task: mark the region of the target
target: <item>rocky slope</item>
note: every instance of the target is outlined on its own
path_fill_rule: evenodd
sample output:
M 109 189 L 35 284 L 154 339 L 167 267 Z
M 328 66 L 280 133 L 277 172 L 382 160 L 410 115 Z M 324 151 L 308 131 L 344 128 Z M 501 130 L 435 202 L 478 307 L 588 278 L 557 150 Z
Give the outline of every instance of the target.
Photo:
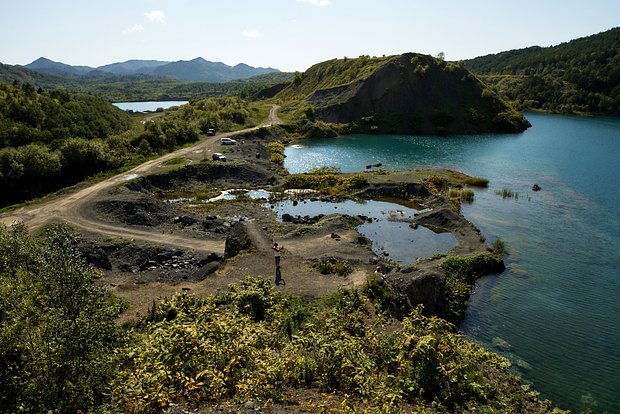
M 356 59 L 332 60 L 315 65 L 302 75 L 296 77 L 290 85 L 278 95 L 284 99 L 304 99 L 314 107 L 314 112 L 319 119 L 327 122 L 349 124 L 353 130 L 360 132 L 446 134 L 492 132 L 521 132 L 531 125 L 524 117 L 509 106 L 462 66 L 448 63 L 426 55 L 408 53 L 398 56 L 379 58 L 360 57 Z

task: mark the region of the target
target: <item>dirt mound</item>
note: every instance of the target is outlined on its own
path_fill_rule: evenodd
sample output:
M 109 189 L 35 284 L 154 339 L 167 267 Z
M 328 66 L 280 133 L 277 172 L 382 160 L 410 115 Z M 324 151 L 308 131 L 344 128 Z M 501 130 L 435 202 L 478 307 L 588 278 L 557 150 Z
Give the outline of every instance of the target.
M 125 185 L 131 190 L 135 191 L 174 190 L 188 187 L 188 183 L 197 182 L 201 183 L 208 182 L 221 185 L 248 185 L 257 186 L 273 184 L 276 180 L 275 173 L 262 164 L 250 163 L 243 161 L 222 162 L 218 161 L 206 161 L 195 164 L 191 164 L 179 169 L 165 173 L 152 175 L 135 180 Z
M 385 198 L 398 198 L 406 200 L 417 198 L 426 198 L 432 195 L 427 187 L 420 183 L 383 183 L 379 184 L 373 183 L 368 185 L 368 187 L 356 193 L 356 196 L 368 199 Z
M 466 226 L 469 224 L 463 216 L 447 207 L 430 210 L 429 212 L 419 214 L 413 222 L 436 231 L 449 232 L 461 227 Z
M 144 244 L 119 240 L 104 241 L 95 239 L 91 240 L 84 239 L 79 242 L 78 247 L 90 264 L 103 270 L 112 271 L 117 275 L 131 275 L 129 282 L 135 284 L 147 283 L 154 280 L 162 282 L 198 281 L 215 272 L 220 266 L 224 258 L 215 253 L 208 253 L 192 252 L 182 249 L 166 247 L 152 244 Z
M 111 218 L 115 221 L 130 225 L 153 227 L 172 224 L 174 220 L 178 215 L 175 208 L 162 202 L 157 201 L 145 194 L 137 192 L 131 192 L 118 195 L 111 199 L 107 199 L 98 201 L 94 204 L 97 211 Z

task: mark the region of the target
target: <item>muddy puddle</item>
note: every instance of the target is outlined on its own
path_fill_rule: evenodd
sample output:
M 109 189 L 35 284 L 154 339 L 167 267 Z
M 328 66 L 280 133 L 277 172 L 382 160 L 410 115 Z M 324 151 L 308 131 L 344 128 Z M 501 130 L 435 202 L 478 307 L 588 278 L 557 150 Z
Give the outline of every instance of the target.
M 387 255 L 390 259 L 403 264 L 416 262 L 416 258 L 423 258 L 431 256 L 436 253 L 445 253 L 457 245 L 456 239 L 449 233 L 436 233 L 420 225 L 415 229 L 407 222 L 400 221 L 414 218 L 416 213 L 423 211 L 389 202 L 370 200 L 363 202 L 348 200 L 341 202 L 332 202 L 308 199 L 303 201 L 291 200 L 279 201 L 269 206 L 277 213 L 280 220 L 284 214 L 302 217 L 335 214 L 345 214 L 355 216 L 365 216 L 370 219 L 358 227 L 358 231 L 372 241 L 372 248 L 375 253 L 381 255 Z

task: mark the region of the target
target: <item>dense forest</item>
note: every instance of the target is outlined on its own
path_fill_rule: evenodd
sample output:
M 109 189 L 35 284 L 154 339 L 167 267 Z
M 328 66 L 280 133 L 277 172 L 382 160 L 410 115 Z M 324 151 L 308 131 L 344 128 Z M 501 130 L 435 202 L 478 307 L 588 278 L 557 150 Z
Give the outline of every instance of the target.
M 361 290 L 341 290 L 328 298 L 308 303 L 297 297 L 275 292 L 267 278 L 249 278 L 216 296 L 199 297 L 183 294 L 154 305 L 149 315 L 133 326 L 122 327 L 114 321 L 124 305 L 96 280 L 98 275 L 85 261 L 77 249 L 78 237 L 65 226 L 51 225 L 34 238 L 22 224 L 10 228 L 0 228 L 0 413 L 47 412 L 164 413 L 172 402 L 190 408 L 229 407 L 225 412 L 250 412 L 244 403 L 252 400 L 255 411 L 279 404 L 287 412 L 344 412 L 503 413 L 508 412 L 551 413 L 551 404 L 541 400 L 507 371 L 508 361 L 467 340 L 453 325 L 437 317 L 425 317 L 418 308 L 398 322 L 391 317 L 387 287 L 370 277 Z
M 499 94 L 509 100 L 520 110 L 538 110 L 568 113 L 593 113 L 615 115 L 620 115 L 620 28 L 615 28 L 606 32 L 575 40 L 552 47 L 533 47 L 480 57 L 465 62 L 465 66 L 473 72 L 481 75 L 481 79 L 496 89 Z
M 94 96 L 56 91 L 35 90 L 30 84 L 0 84 L 0 206 L 27 200 L 78 182 L 97 173 L 120 169 L 143 161 L 152 156 L 171 151 L 178 147 L 197 140 L 209 127 L 224 131 L 255 125 L 266 117 L 265 110 L 250 106 L 248 102 L 237 97 L 222 97 L 195 101 L 163 116 L 142 124 L 134 118 L 105 101 Z

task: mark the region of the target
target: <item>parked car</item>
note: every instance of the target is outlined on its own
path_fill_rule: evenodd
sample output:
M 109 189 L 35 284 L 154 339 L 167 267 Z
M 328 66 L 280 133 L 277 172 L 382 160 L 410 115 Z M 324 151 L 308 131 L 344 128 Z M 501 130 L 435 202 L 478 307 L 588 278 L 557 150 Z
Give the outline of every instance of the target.
M 225 155 L 221 153 L 213 153 L 212 155 L 212 159 L 216 161 L 226 161 L 227 159 Z
M 206 133 L 207 136 L 214 136 L 216 134 L 216 130 L 213 128 L 209 128 Z
M 234 145 L 236 144 L 236 140 L 229 138 L 223 137 L 225 138 L 221 138 L 220 141 L 221 145 Z

